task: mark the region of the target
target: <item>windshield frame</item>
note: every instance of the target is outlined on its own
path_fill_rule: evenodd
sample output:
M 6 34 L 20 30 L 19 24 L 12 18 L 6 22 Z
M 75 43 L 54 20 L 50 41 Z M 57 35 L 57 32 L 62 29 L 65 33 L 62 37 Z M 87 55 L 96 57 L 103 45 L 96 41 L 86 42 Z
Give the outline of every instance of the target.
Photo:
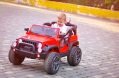
M 50 36 L 49 34 L 50 37 L 57 38 L 59 35 L 59 28 L 54 28 L 50 26 L 42 25 L 32 25 L 32 26 L 29 31 L 29 32 L 33 34 L 37 34 L 43 36 L 48 36 L 49 35 L 38 34 L 40 33 L 35 33 L 31 31 L 32 27 L 37 26 L 45 28 L 48 28 L 56 30 L 56 35 L 54 36 Z

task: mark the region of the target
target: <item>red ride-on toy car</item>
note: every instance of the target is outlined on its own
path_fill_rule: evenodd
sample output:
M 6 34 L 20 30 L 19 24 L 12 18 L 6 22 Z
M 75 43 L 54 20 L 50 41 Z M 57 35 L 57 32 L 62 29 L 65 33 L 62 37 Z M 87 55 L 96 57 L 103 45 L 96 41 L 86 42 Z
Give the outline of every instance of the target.
M 78 37 L 76 31 L 77 27 L 74 25 L 69 25 L 72 27 L 67 34 L 69 34 L 69 36 L 67 37 L 64 35 L 60 35 L 59 33 L 59 29 L 57 28 L 53 28 L 49 26 L 43 25 L 32 25 L 32 27 L 30 28 L 25 28 L 26 34 L 26 35 L 16 39 L 16 40 L 11 46 L 9 53 L 9 61 L 15 65 L 19 65 L 23 62 L 26 57 L 29 58 L 34 59 L 38 58 L 40 61 L 40 59 L 44 59 L 45 61 L 44 65 L 45 71 L 49 74 L 56 74 L 59 69 L 61 63 L 60 58 L 66 56 L 67 56 L 67 60 L 69 64 L 69 65 L 74 66 L 78 65 L 80 62 L 81 61 L 81 57 L 82 53 L 80 48 L 79 47 Z

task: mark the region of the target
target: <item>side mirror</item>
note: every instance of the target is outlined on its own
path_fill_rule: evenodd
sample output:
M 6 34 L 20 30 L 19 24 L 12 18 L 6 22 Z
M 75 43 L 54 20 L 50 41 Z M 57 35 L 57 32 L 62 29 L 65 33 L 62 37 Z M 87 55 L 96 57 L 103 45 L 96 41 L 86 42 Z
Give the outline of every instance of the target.
M 24 30 L 28 32 L 29 30 L 29 28 L 24 28 Z

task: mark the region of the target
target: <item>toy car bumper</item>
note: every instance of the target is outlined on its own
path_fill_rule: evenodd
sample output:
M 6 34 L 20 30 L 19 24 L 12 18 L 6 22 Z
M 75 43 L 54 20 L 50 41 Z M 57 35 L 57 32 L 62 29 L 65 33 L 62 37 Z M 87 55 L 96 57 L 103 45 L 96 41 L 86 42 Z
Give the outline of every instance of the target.
M 33 44 L 26 43 L 22 42 L 23 43 L 20 43 L 16 46 L 11 45 L 11 49 L 16 53 L 21 55 L 22 56 L 34 59 L 37 58 L 41 57 L 40 56 L 40 54 L 35 51 L 35 48 Z M 24 48 L 25 47 L 27 48 Z
M 27 51 L 23 50 L 20 50 L 16 48 L 12 48 L 14 52 L 22 56 L 30 58 L 35 59 L 40 57 L 40 54 Z

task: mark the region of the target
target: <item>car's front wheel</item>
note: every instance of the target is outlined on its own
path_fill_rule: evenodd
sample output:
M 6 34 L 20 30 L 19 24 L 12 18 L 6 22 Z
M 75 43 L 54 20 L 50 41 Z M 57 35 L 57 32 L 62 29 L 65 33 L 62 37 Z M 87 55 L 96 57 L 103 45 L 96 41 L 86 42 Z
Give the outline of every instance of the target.
M 45 70 L 47 73 L 53 75 L 51 74 L 56 74 L 58 72 L 60 65 L 60 55 L 59 54 L 55 52 L 50 52 L 52 53 L 49 53 L 45 60 L 45 64 L 44 67 L 45 65 Z
M 18 54 L 13 51 L 13 49 L 10 49 L 8 57 L 9 57 L 9 61 L 13 64 L 15 65 L 19 65 L 24 61 L 25 57 Z
M 74 46 L 73 48 L 72 46 L 71 52 L 70 50 L 68 57 L 67 55 L 67 60 L 69 64 L 69 65 L 74 66 L 76 66 L 80 63 L 81 59 L 82 53 L 80 48 L 76 46 Z

